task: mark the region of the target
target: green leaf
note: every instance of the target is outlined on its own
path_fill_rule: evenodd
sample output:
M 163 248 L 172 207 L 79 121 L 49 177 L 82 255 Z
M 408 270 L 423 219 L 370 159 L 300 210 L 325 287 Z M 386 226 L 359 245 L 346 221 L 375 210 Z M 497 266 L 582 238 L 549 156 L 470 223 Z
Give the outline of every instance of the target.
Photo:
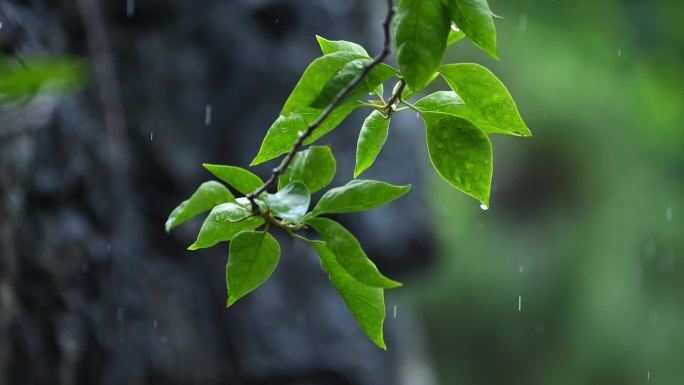
M 336 171 L 336 161 L 329 146 L 312 146 L 306 150 L 298 152 L 290 165 L 283 175 L 279 178 L 278 187 L 280 189 L 292 182 L 299 180 L 305 184 L 310 192 L 314 193 L 326 187 L 334 178 Z
M 311 107 L 318 108 L 324 108 L 333 101 L 340 91 L 349 85 L 363 70 L 365 66 L 369 65 L 373 60 L 369 58 L 361 58 L 349 62 L 342 67 L 335 76 L 328 81 L 316 99 L 311 103 Z M 357 87 L 348 95 L 346 100 L 362 98 L 368 93 L 396 74 L 396 70 L 387 64 L 381 63 L 374 67 Z
M 384 300 L 384 290 L 380 288 L 372 287 L 363 284 L 352 277 L 337 261 L 334 254 L 327 248 L 325 243 L 320 241 L 314 241 L 310 243 L 316 250 L 320 257 L 322 269 L 327 273 L 332 284 L 341 296 L 354 317 L 366 335 L 380 348 L 387 349 L 383 337 L 383 326 L 386 310 Z
M 450 28 L 450 23 L 447 10 L 441 0 L 400 0 L 397 13 L 394 32 L 396 52 L 396 57 L 403 77 L 411 89 L 419 91 L 426 85 L 442 61 L 447 43 L 447 38 Z
M 376 266 L 367 256 L 354 236 L 340 224 L 328 218 L 310 218 L 306 220 L 306 224 L 312 227 L 319 233 L 335 256 L 337 261 L 344 269 L 348 273 L 357 280 L 369 286 L 381 288 L 394 288 L 402 285 L 400 283 L 392 280 L 382 275 L 378 270 Z
M 309 106 L 317 99 L 330 80 L 334 78 L 347 63 L 360 59 L 369 60 L 363 56 L 349 52 L 340 51 L 317 58 L 307 68 L 287 100 L 280 114 L 286 116 L 292 113 L 306 111 Z
M 477 64 L 452 64 L 439 67 L 439 71 L 450 86 L 465 103 L 469 112 L 475 119 L 474 123 L 483 130 L 488 132 L 511 133 L 523 136 L 531 136 L 531 132 L 524 123 L 510 94 L 501 81 L 489 70 Z
M 498 58 L 496 46 L 496 31 L 493 19 L 494 15 L 491 11 L 486 0 L 446 0 L 452 19 L 460 30 L 464 32 L 467 37 L 486 52 L 496 59 Z
M 188 247 L 189 251 L 213 246 L 220 242 L 231 240 L 234 236 L 243 231 L 250 231 L 262 225 L 265 221 L 260 217 L 254 216 L 247 207 L 237 203 L 230 202 L 219 205 L 213 208 L 201 227 L 198 237 L 195 243 Z
M 455 44 L 461 40 L 465 37 L 465 33 L 460 30 L 454 30 L 453 25 L 452 28 L 449 32 L 449 34 L 447 38 L 447 46 L 450 46 Z
M 234 201 L 234 197 L 226 187 L 220 183 L 215 181 L 208 181 L 200 185 L 196 191 L 191 197 L 183 202 L 173 210 L 165 224 L 165 230 L 168 232 L 175 227 L 212 208 L 217 205 L 222 203 Z
M 273 236 L 266 232 L 243 231 L 236 235 L 230 243 L 229 248 L 229 257 L 226 269 L 226 281 L 228 292 L 227 306 L 229 307 L 239 299 L 257 288 L 269 278 L 278 264 L 281 250 L 279 244 Z
M 433 112 L 446 113 L 462 117 L 467 119 L 468 115 L 467 108 L 465 104 L 455 92 L 451 91 L 438 91 L 424 97 L 414 104 L 422 112 Z
M 344 213 L 362 211 L 381 206 L 399 198 L 405 194 L 410 190 L 411 185 L 395 186 L 385 182 L 372 180 L 353 180 L 343 186 L 332 189 L 326 192 L 322 197 L 312 212 L 313 216 L 328 213 Z
M 256 190 L 262 186 L 263 182 L 261 178 L 249 171 L 239 167 L 225 165 L 203 164 L 204 167 L 214 175 L 228 184 L 244 195 L 246 195 Z
M 467 120 L 453 115 L 440 113 L 423 113 L 422 116 L 425 122 L 428 151 L 432 163 L 438 174 L 454 187 L 479 200 L 483 205 L 488 206 L 492 176 L 492 147 L 485 133 Z
M 298 223 L 307 212 L 310 204 L 310 193 L 306 185 L 299 181 L 294 181 L 286 186 L 275 194 L 264 194 L 262 197 L 269 209 L 278 217 L 289 222 Z
M 321 114 L 323 110 L 310 107 L 306 107 L 302 112 L 292 114 L 288 116 L 280 116 L 269 129 L 260 148 L 259 152 L 251 164 L 252 166 L 257 165 L 277 157 L 290 151 L 297 140 L 300 132 L 304 132 L 309 124 L 315 121 Z M 333 110 L 329 117 L 319 126 L 305 142 L 305 144 L 310 144 L 331 131 L 336 127 L 355 109 L 361 105 L 357 100 L 349 100 Z
M 375 110 L 366 118 L 362 126 L 357 143 L 355 168 L 354 173 L 354 178 L 357 177 L 373 164 L 384 144 L 388 135 L 390 120 L 377 110 Z
M 340 51 L 354 53 L 358 55 L 369 57 L 368 52 L 360 45 L 356 43 L 351 42 L 342 40 L 334 41 L 328 40 L 316 34 L 316 38 L 320 46 L 321 50 L 324 55 L 329 54 L 335 53 Z

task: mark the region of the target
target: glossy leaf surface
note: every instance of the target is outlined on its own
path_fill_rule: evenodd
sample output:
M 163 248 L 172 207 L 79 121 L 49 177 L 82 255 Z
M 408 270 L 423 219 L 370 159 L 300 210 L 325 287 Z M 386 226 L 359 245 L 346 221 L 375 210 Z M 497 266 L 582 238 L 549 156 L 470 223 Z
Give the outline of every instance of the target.
M 327 247 L 325 243 L 320 241 L 315 241 L 311 243 L 318 253 L 321 263 L 322 268 L 326 271 L 332 284 L 341 296 L 354 317 L 366 335 L 380 348 L 386 349 L 383 334 L 383 327 L 386 311 L 384 299 L 384 290 L 380 288 L 372 287 L 363 284 L 355 279 L 340 265 L 335 256 Z
M 386 277 L 379 272 L 376 266 L 367 256 L 354 236 L 340 224 L 328 218 L 311 218 L 306 220 L 306 224 L 314 228 L 321 236 L 335 256 L 337 261 L 344 269 L 348 273 L 353 277 L 360 282 L 373 287 L 384 288 L 394 288 L 402 285 L 401 284 Z
M 260 286 L 270 277 L 278 264 L 281 250 L 279 244 L 273 236 L 266 232 L 243 231 L 236 235 L 230 243 L 229 248 L 229 257 L 226 268 L 226 281 L 228 292 L 227 306 L 232 306 L 236 301 Z
M 329 213 L 344 213 L 362 211 L 378 207 L 386 204 L 401 197 L 409 191 L 411 187 L 410 185 L 396 186 L 385 182 L 372 180 L 353 180 L 343 186 L 331 189 L 323 195 L 312 212 L 313 215 L 319 215 Z
M 300 181 L 304 183 L 312 194 L 326 187 L 334 178 L 336 171 L 336 161 L 329 146 L 313 146 L 296 154 L 291 164 L 283 175 L 279 179 L 278 183 L 279 189 L 294 181 Z
M 175 227 L 193 218 L 198 215 L 207 211 L 219 204 L 233 201 L 235 199 L 233 195 L 225 186 L 218 182 L 214 181 L 209 181 L 201 184 L 196 191 L 190 198 L 184 201 L 177 207 L 171 213 L 165 224 L 165 230 L 168 232 Z
M 213 208 L 201 227 L 197 240 L 188 249 L 193 250 L 210 247 L 216 245 L 217 243 L 230 240 L 241 231 L 250 231 L 262 225 L 264 221 L 261 217 L 253 216 L 249 209 L 238 203 L 231 202 L 219 205 Z
M 354 173 L 354 177 L 356 178 L 373 164 L 379 153 L 384 145 L 387 138 L 390 124 L 390 119 L 385 117 L 383 114 L 376 110 L 371 113 L 365 120 L 362 126 L 357 143 L 355 168 Z
M 433 165 L 436 170 L 449 184 L 480 201 L 484 205 L 488 207 L 492 174 L 492 148 L 488 138 L 484 132 L 465 119 L 453 115 L 438 113 L 423 113 L 422 116 L 425 122 L 428 151 Z

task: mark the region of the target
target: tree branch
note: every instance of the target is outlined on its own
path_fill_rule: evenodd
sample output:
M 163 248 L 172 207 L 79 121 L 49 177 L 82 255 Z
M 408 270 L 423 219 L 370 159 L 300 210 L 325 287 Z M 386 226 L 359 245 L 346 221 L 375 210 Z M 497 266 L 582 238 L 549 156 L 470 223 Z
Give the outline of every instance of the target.
M 258 212 L 259 208 L 255 200 L 259 195 L 266 191 L 276 182 L 279 175 L 282 175 L 292 162 L 297 152 L 303 148 L 305 142 L 312 134 L 330 115 L 353 90 L 357 86 L 367 77 L 372 69 L 384 61 L 391 52 L 391 28 L 392 20 L 395 14 L 394 4 L 394 0 L 387 0 L 388 12 L 383 24 L 384 34 L 384 45 L 382 51 L 374 57 L 372 61 L 365 65 L 362 70 L 346 87 L 342 89 L 326 107 L 315 121 L 310 124 L 305 131 L 301 132 L 298 137 L 292 148 L 283 159 L 279 165 L 273 169 L 271 174 L 261 187 L 246 196 L 250 202 L 253 212 Z

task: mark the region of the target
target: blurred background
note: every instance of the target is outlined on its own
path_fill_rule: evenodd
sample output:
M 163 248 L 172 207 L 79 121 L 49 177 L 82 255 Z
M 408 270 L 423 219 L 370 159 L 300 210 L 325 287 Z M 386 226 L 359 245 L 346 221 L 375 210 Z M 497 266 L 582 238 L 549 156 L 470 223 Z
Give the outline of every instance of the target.
M 162 227 L 168 213 L 210 175 L 201 168 L 203 162 L 247 165 L 305 66 L 319 54 L 314 35 L 360 42 L 372 53 L 380 49 L 384 1 L 208 0 L 200 4 L 179 0 L 7 0 L 0 3 L 0 41 L 3 83 L 28 64 L 35 78 L 52 76 L 54 68 L 78 72 L 59 92 L 36 81 L 30 93 L 0 100 L 0 384 L 498 384 L 676 384 L 684 381 L 684 266 L 684 92 L 684 3 L 677 1 L 597 0 L 490 0 L 497 19 L 501 62 L 494 61 L 465 41 L 449 49 L 446 61 L 475 61 L 492 69 L 508 87 L 534 136 L 528 139 L 494 136 L 495 174 L 490 210 L 449 187 L 429 168 L 421 123 L 412 112 L 396 115 L 387 145 L 367 177 L 415 185 L 410 195 L 392 205 L 364 214 L 338 218 L 357 233 L 368 253 L 389 276 L 404 281 L 404 287 L 388 293 L 387 352 L 379 351 L 365 338 L 319 268 L 315 255 L 282 236 L 283 257 L 273 279 L 229 310 L 224 309 L 226 247 L 187 252 L 201 221 L 195 221 L 166 236 Z M 338 159 L 338 185 L 351 178 L 356 138 L 365 110 L 320 141 L 331 144 Z M 60 61 L 57 67 L 31 67 L 37 61 L 64 56 L 85 61 Z M 266 175 L 269 164 L 256 171 Z

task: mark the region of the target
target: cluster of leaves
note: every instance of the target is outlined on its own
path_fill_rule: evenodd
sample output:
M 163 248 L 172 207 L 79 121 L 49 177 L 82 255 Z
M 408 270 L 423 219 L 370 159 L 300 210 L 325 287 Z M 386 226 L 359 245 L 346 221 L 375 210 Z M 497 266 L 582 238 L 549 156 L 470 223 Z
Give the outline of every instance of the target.
M 203 183 L 195 193 L 172 212 L 166 224 L 166 231 L 210 209 L 195 242 L 188 249 L 195 250 L 230 241 L 226 277 L 229 306 L 267 280 L 277 265 L 281 248 L 269 231 L 276 227 L 311 246 L 320 256 L 321 265 L 368 337 L 381 348 L 385 348 L 383 329 L 385 314 L 384 290 L 397 287 L 401 284 L 382 275 L 352 233 L 326 215 L 364 211 L 378 207 L 401 197 L 409 191 L 411 185 L 399 186 L 380 181 L 356 179 L 373 164 L 387 138 L 392 114 L 408 110 L 418 112 L 424 121 L 429 155 L 436 171 L 451 185 L 476 199 L 483 205 L 488 206 L 492 173 L 492 150 L 488 134 L 530 135 L 508 91 L 490 71 L 477 64 L 441 64 L 446 47 L 466 37 L 496 58 L 496 36 L 493 17 L 486 0 L 400 0 L 392 28 L 398 69 L 383 63 L 374 63 L 364 48 L 355 43 L 317 38 L 323 54 L 308 66 L 283 107 L 280 115 L 270 128 L 252 165 L 257 165 L 286 154 L 285 170 L 273 169 L 277 178 L 277 192 L 267 192 L 268 183 L 249 171 L 235 166 L 204 164 L 207 170 L 244 197 L 237 197 L 223 184 L 213 181 Z M 362 126 L 357 145 L 354 179 L 345 185 L 327 190 L 311 210 L 311 195 L 327 187 L 336 174 L 336 160 L 328 146 L 311 146 L 300 151 L 300 145 L 309 145 L 335 128 L 353 111 L 359 108 L 372 109 Z M 445 80 L 451 90 L 434 92 L 413 103 L 407 100 L 440 76 Z M 385 100 L 383 84 L 392 79 L 397 79 L 391 96 Z M 311 240 L 298 233 L 313 229 L 321 240 Z M 316 126 L 316 121 L 329 107 L 334 107 L 326 119 Z M 359 81 L 354 89 L 347 89 L 355 80 Z

